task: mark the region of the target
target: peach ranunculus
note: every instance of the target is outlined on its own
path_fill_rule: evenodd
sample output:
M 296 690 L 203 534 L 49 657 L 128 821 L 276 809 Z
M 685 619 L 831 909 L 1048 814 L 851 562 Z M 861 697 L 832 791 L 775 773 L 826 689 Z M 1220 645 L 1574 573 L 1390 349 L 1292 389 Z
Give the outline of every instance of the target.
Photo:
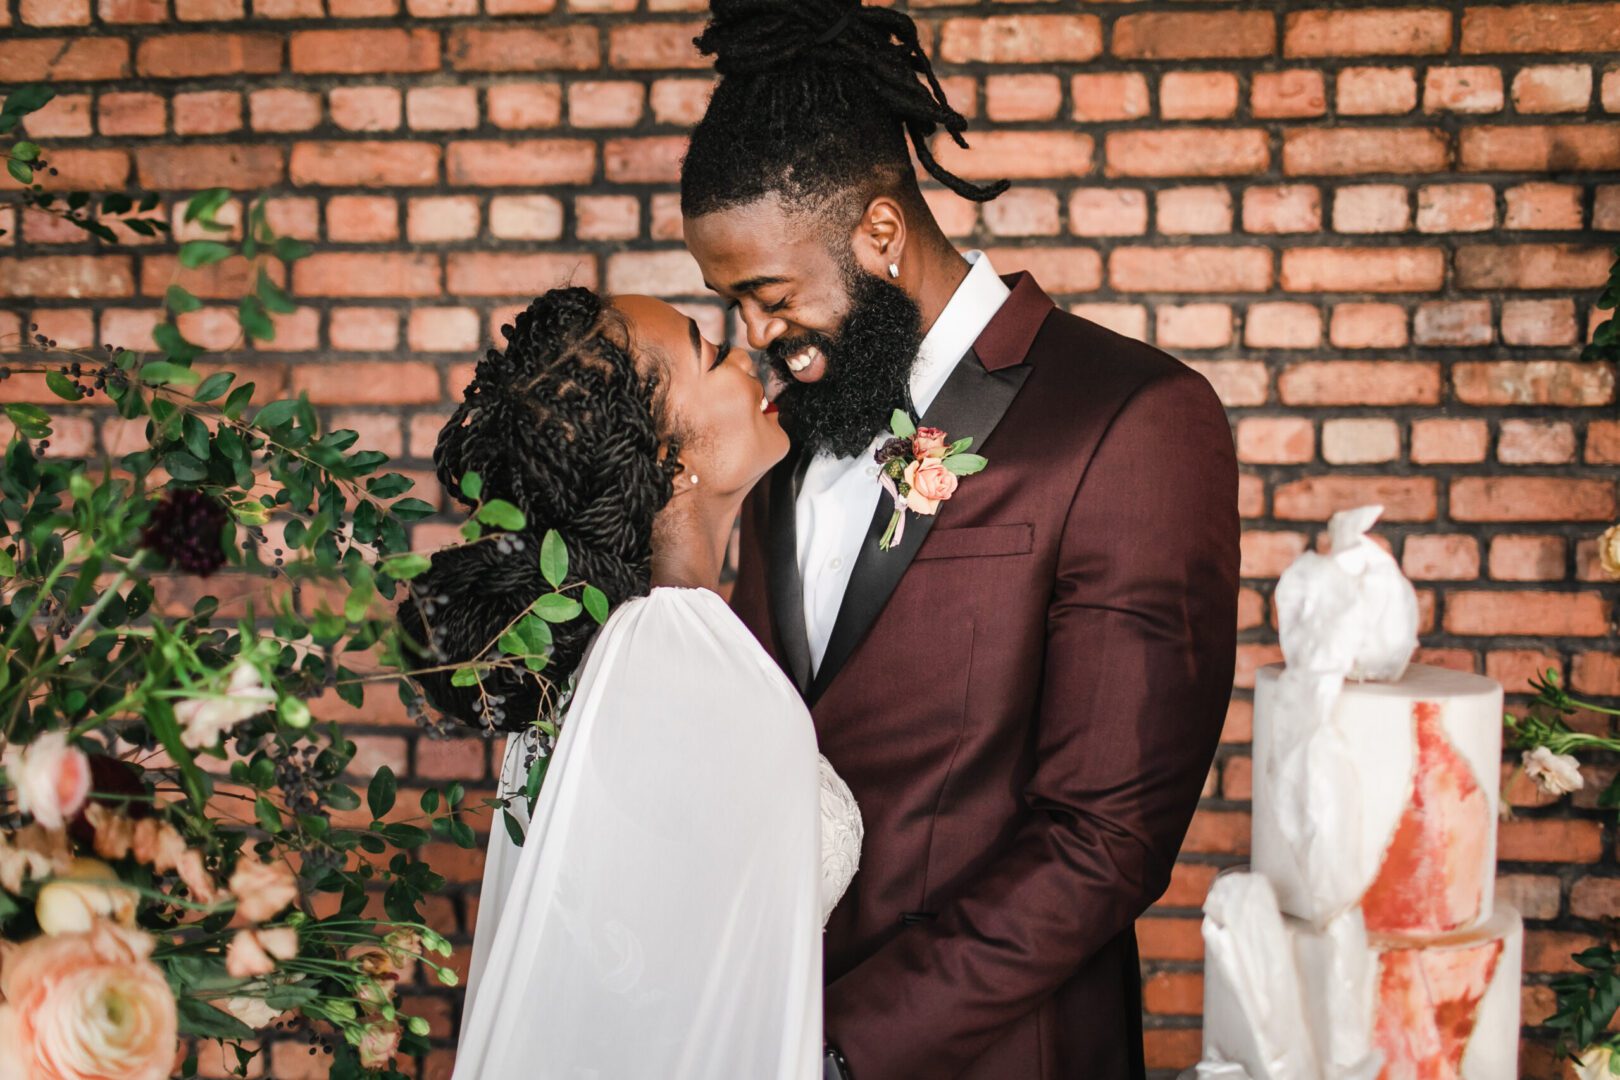
M 149 935 L 98 919 L 88 932 L 32 938 L 11 952 L 0 975 L 0 1043 L 7 1051 L 0 1059 L 0 1077 L 10 1080 L 167 1080 L 176 1056 L 178 1031 L 176 1001 L 166 979 L 149 957 L 154 944 Z
M 948 447 L 946 430 L 932 427 L 922 427 L 917 430 L 912 442 L 913 452 L 916 458 L 935 457 L 943 457 Z
M 958 486 L 958 477 L 949 471 L 942 460 L 935 458 L 925 458 L 908 464 L 902 477 L 910 489 L 906 497 L 907 507 L 914 512 L 925 515 L 935 515 L 940 503 L 950 498 Z
M 251 856 L 244 856 L 238 863 L 229 881 L 230 891 L 237 897 L 237 910 L 240 916 L 251 922 L 262 922 L 276 915 L 297 899 L 298 892 L 295 874 L 284 862 L 264 863 Z
M 21 894 L 24 880 L 37 880 L 67 872 L 73 860 L 67 833 L 62 830 L 48 830 L 36 823 L 12 831 L 0 830 L 0 888 L 13 894 Z
M 394 1022 L 376 1021 L 366 1026 L 361 1035 L 358 1046 L 360 1062 L 364 1069 L 385 1069 L 399 1048 L 402 1032 L 400 1026 Z
M 273 971 L 277 960 L 287 960 L 297 955 L 298 941 L 296 930 L 290 927 L 261 929 L 245 929 L 237 931 L 226 951 L 226 973 L 235 978 L 250 978 L 268 974 Z
M 181 728 L 181 742 L 190 749 L 206 749 L 215 746 L 222 735 L 253 716 L 274 708 L 276 704 L 276 694 L 265 687 L 256 668 L 244 661 L 237 661 L 223 696 L 185 699 L 174 706 L 174 715 Z
M 56 878 L 40 889 L 35 902 L 36 918 L 42 930 L 49 935 L 89 932 L 98 919 L 107 919 L 125 927 L 133 927 L 138 895 L 122 883 L 113 869 L 99 860 L 81 857 L 74 860 L 66 874 Z
M 1620 580 L 1620 523 L 1606 530 L 1600 537 L 1598 543 L 1598 550 L 1601 569 L 1609 578 Z
M 18 809 L 31 814 L 36 822 L 48 829 L 61 829 L 82 807 L 91 787 L 89 758 L 79 749 L 70 745 L 65 732 L 51 730 L 23 748 L 19 758 L 8 764 L 8 776 L 15 790 Z

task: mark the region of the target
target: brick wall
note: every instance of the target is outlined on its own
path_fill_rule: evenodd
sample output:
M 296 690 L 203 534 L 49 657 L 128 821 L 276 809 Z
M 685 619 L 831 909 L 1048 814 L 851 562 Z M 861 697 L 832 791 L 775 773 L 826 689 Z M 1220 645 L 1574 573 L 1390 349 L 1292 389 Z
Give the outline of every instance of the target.
M 1388 537 L 1423 597 L 1426 660 L 1488 673 L 1520 693 L 1530 671 L 1556 665 L 1584 693 L 1620 697 L 1620 669 L 1608 642 L 1615 588 L 1600 586 L 1591 537 L 1615 518 L 1620 439 L 1611 369 L 1575 362 L 1620 219 L 1620 3 L 1342 5 L 1328 11 L 1303 2 L 971 3 L 913 0 L 954 100 L 975 119 L 974 151 L 941 150 L 948 165 L 971 177 L 1013 177 L 1014 190 L 983 209 L 935 192 L 935 211 L 958 242 L 991 250 L 1000 269 L 1028 268 L 1073 310 L 1185 357 L 1212 380 L 1230 409 L 1242 461 L 1245 535 L 1240 672 L 1224 743 L 1170 894 L 1142 925 L 1151 1067 L 1174 1070 L 1198 1056 L 1198 906 L 1216 868 L 1242 861 L 1248 837 L 1250 690 L 1254 668 L 1277 657 L 1268 599 L 1273 580 L 1337 507 L 1383 501 Z M 675 184 L 684 131 L 702 110 L 709 77 L 689 45 L 704 5 L 689 0 L 399 0 L 117 0 L 114 0 L 0 1 L 0 82 L 48 79 L 61 95 L 28 129 L 52 149 L 58 188 L 153 188 L 174 197 L 211 184 L 272 191 L 276 227 L 317 245 L 291 280 L 302 306 L 250 360 L 260 385 L 307 392 L 338 422 L 419 469 L 479 346 L 515 307 L 559 280 L 677 297 L 711 324 L 720 318 L 683 250 Z M 1502 833 L 1503 881 L 1528 916 L 1525 1076 L 1557 1072 L 1535 1024 L 1551 1010 L 1547 981 L 1620 910 L 1614 828 L 1588 791 L 1571 805 L 1544 806 L 1521 783 Z M 162 246 L 98 247 L 46 217 L 1 210 L 0 336 L 29 320 L 64 344 L 139 343 L 177 266 Z M 361 736 L 368 762 L 489 790 L 489 753 L 478 740 L 427 741 L 398 714 L 373 711 Z M 121 433 L 91 409 L 63 424 L 59 452 L 115 446 Z M 237 334 L 223 308 L 184 317 L 193 339 L 227 348 Z M 441 924 L 470 931 L 474 897 L 455 889 L 433 908 Z M 477 881 L 477 860 L 449 848 L 430 852 L 460 883 Z M 224 274 L 184 274 L 203 297 L 238 296 Z M 303 1054 L 278 1054 L 272 1072 L 281 1080 L 311 1071 Z M 437 1034 L 449 1040 L 455 1000 L 432 1004 Z M 419 527 L 425 546 L 448 538 L 448 525 Z M 425 1072 L 449 1075 L 446 1051 Z

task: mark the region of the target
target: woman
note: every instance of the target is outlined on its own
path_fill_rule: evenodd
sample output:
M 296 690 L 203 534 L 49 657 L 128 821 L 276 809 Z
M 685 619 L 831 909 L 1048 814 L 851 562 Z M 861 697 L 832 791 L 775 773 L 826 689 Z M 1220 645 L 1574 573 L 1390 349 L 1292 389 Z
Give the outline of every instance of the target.
M 531 821 L 521 793 L 551 699 L 543 683 L 519 671 L 495 670 L 477 687 L 455 687 L 444 674 L 423 679 L 430 700 L 457 719 L 510 730 L 500 789 L 527 832 L 521 847 L 500 827 L 491 830 L 454 1080 L 528 1080 L 535 1077 L 665 1078 L 735 1076 L 799 1080 L 817 1075 L 821 1041 L 821 924 L 854 873 L 861 828 L 851 797 L 816 751 L 810 716 L 792 686 L 716 593 L 733 522 L 748 490 L 785 455 L 788 443 L 743 352 L 704 341 L 695 323 L 659 300 L 621 296 L 609 306 L 586 289 L 548 292 L 515 320 L 505 352 L 489 351 L 435 449 L 439 478 L 454 493 L 468 471 L 480 475 L 482 499 L 504 498 L 525 512 L 526 529 L 438 553 L 402 612 L 405 628 L 444 662 L 477 657 L 544 591 L 537 538 L 555 528 L 568 543 L 572 576 L 605 590 L 616 609 L 597 634 L 584 619 L 557 628 L 547 679 L 552 688 L 577 680 Z

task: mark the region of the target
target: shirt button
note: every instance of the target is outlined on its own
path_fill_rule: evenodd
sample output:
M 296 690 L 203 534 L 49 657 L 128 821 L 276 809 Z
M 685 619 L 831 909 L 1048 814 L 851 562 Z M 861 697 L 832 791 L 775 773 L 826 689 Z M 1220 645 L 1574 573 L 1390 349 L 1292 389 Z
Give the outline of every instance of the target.
M 843 566 L 843 560 L 839 557 L 834 556 L 829 562 L 828 565 L 829 570 L 836 572 L 840 571 Z

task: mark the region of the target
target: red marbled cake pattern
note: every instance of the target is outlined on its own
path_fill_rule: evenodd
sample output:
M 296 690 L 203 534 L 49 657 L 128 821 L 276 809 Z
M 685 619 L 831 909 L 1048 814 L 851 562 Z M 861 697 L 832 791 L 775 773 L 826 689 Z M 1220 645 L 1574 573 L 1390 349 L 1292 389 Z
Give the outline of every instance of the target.
M 1474 923 L 1481 915 L 1489 871 L 1487 848 L 1491 834 L 1491 811 L 1488 798 L 1466 761 L 1445 736 L 1439 704 L 1420 701 L 1413 706 L 1416 746 L 1415 776 L 1409 800 L 1389 844 L 1378 874 L 1360 902 L 1368 932 L 1388 934 L 1436 934 L 1450 932 Z
M 1462 1060 L 1475 1027 L 1479 1006 L 1492 980 L 1504 943 L 1486 940 L 1472 946 L 1391 949 L 1380 956 L 1375 1042 L 1385 1061 L 1379 1080 L 1460 1080 Z

